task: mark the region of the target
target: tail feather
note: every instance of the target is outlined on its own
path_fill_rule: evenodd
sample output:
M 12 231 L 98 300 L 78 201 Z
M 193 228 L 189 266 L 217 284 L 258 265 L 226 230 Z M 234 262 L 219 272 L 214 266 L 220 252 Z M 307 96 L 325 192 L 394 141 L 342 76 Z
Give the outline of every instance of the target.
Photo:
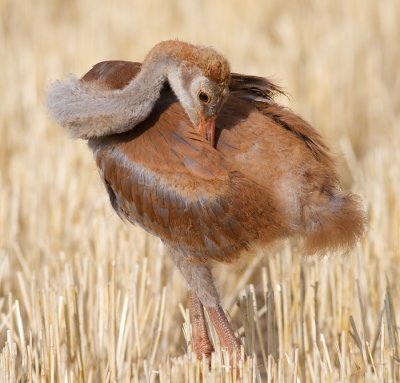
M 321 253 L 327 250 L 334 250 L 345 251 L 353 247 L 365 231 L 366 221 L 365 214 L 361 207 L 360 199 L 354 194 L 344 194 L 336 189 L 333 193 L 326 193 L 322 192 L 317 195 L 313 195 L 303 211 L 303 216 L 306 229 L 305 244 L 304 242 L 305 251 L 310 254 Z

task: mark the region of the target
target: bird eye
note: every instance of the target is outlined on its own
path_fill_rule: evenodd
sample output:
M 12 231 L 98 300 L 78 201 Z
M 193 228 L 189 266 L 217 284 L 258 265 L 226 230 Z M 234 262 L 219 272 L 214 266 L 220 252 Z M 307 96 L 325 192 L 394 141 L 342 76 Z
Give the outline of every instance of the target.
M 210 102 L 211 98 L 208 94 L 203 91 L 201 91 L 198 93 L 198 97 L 201 102 L 205 104 L 208 104 Z

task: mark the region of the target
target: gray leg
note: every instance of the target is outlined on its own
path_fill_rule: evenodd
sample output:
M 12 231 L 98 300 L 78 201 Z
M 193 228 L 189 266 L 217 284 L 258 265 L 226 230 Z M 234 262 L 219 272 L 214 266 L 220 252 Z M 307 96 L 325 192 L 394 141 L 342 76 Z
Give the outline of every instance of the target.
M 170 250 L 170 254 L 174 262 L 187 282 L 189 288 L 200 300 L 205 307 L 217 307 L 219 304 L 219 297 L 215 287 L 210 268 L 205 264 L 190 262 L 186 256 L 172 250 Z

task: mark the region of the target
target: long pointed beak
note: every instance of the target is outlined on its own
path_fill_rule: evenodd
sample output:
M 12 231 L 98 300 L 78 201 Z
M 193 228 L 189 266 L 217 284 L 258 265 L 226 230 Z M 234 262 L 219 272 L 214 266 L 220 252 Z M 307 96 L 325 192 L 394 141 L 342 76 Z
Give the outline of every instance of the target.
M 213 148 L 215 145 L 215 119 L 217 118 L 213 117 L 206 118 L 200 114 L 199 119 L 199 123 L 197 127 L 198 132 L 210 143 Z

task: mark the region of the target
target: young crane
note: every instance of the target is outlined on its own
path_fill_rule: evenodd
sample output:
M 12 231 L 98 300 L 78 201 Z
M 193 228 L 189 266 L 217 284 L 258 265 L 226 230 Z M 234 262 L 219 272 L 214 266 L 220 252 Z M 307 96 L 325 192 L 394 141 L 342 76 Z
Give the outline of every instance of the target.
M 140 226 L 160 238 L 187 282 L 190 292 L 190 309 L 193 328 L 194 348 L 199 358 L 210 355 L 213 348 L 208 336 L 203 308 L 207 311 L 223 346 L 231 353 L 240 351 L 240 344 L 226 318 L 210 271 L 214 262 L 232 262 L 254 246 L 266 244 L 276 239 L 291 236 L 303 237 L 304 253 L 317 253 L 332 249 L 346 249 L 352 246 L 364 231 L 364 217 L 356 196 L 341 191 L 330 152 L 314 129 L 298 116 L 273 101 L 273 95 L 280 89 L 264 78 L 231 73 L 228 62 L 214 50 L 178 41 L 166 41 L 158 44 L 149 52 L 142 64 L 122 61 L 108 61 L 97 64 L 80 80 L 74 77 L 52 84 L 48 97 L 48 106 L 55 120 L 75 137 L 88 140 L 113 207 L 120 217 Z

